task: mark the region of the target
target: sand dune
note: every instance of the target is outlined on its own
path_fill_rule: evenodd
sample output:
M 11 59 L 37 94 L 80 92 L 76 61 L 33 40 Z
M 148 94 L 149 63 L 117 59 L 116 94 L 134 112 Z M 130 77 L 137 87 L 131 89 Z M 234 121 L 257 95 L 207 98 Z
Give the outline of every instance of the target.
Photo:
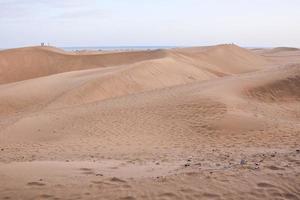
M 214 46 L 198 48 L 190 48 L 180 49 L 176 51 L 181 57 L 185 56 L 187 59 L 194 60 L 194 64 L 200 66 L 207 64 L 206 69 L 212 71 L 214 71 L 225 74 L 235 74 L 249 72 L 261 69 L 263 69 L 268 63 L 264 58 L 259 55 L 254 54 L 247 50 L 239 47 L 235 45 L 217 45 L 219 46 Z
M 247 92 L 249 96 L 261 101 L 266 102 L 282 102 L 289 103 L 291 100 L 296 102 L 300 100 L 300 75 L 299 73 L 300 67 L 299 63 L 298 65 L 291 65 L 283 68 L 270 74 L 271 78 L 265 77 L 264 80 L 268 82 L 256 87 L 250 88 Z M 284 68 L 290 68 L 289 72 Z
M 300 49 L 291 47 L 276 47 L 278 48 L 274 48 L 270 50 L 270 52 L 275 53 L 285 51 L 299 51 Z
M 278 47 L 280 48 L 267 49 L 251 50 L 255 53 L 263 57 L 264 57 L 265 60 L 272 63 L 272 66 L 276 65 L 279 66 L 290 64 L 296 64 L 300 63 L 300 49 L 287 47 Z
M 12 112 L 16 112 L 30 109 L 50 107 L 55 108 L 82 104 L 94 102 L 105 99 L 172 86 L 211 79 L 260 69 L 268 64 L 261 57 L 234 45 L 218 45 L 220 46 L 180 49 L 164 51 L 164 57 L 160 58 L 156 58 L 152 57 L 154 52 L 134 52 L 134 54 L 138 54 L 151 59 L 130 64 L 123 64 L 119 66 L 100 68 L 89 70 L 85 70 L 62 73 L 58 74 L 0 86 L 0 112 L 6 114 Z M 60 52 L 59 50 L 51 48 L 38 48 L 34 51 Z M 4 69 L 2 79 L 11 77 L 4 75 L 12 72 Z M 40 70 L 40 67 L 36 70 L 32 70 L 32 76 Z M 131 62 L 131 54 L 125 62 L 126 63 Z M 119 53 L 114 53 L 117 60 L 120 56 Z M 98 54 L 100 60 L 104 54 Z M 76 63 L 70 58 L 68 62 Z M 48 64 L 47 68 L 51 68 L 51 63 Z M 155 52 L 157 55 L 162 53 Z M 32 54 L 33 57 L 38 55 Z M 110 56 L 114 56 L 111 52 Z M 226 58 L 229 62 L 225 62 Z
M 0 56 L 1 76 L 0 83 L 6 83 L 24 80 L 48 75 L 77 70 L 89 69 L 124 64 L 130 64 L 139 61 L 164 57 L 164 51 L 156 50 L 158 51 L 142 52 L 126 52 L 90 54 L 80 54 L 65 52 L 62 50 L 52 47 L 26 47 L 28 48 L 23 48 L 0 51 Z
M 32 47 L 0 51 L 0 65 L 1 69 L 0 80 L 0 84 L 14 82 L 44 76 L 65 72 L 87 69 L 109 67 L 136 63 L 141 61 L 159 59 L 172 57 L 172 58 L 177 60 L 179 56 L 184 61 L 193 65 L 199 65 L 207 70 L 208 70 L 224 73 L 237 73 L 251 71 L 260 68 L 266 64 L 262 58 L 234 45 L 222 45 L 213 47 L 189 49 L 190 50 L 185 49 L 173 51 L 161 50 L 145 51 L 102 53 L 82 54 L 71 53 L 52 47 Z M 199 63 L 192 62 L 193 60 L 202 61 Z M 175 58 L 171 55 L 176 52 Z
M 218 45 L 220 46 L 165 50 L 150 52 L 122 52 L 124 60 L 112 61 L 90 68 L 83 66 L 77 69 L 65 67 L 65 71 L 54 71 L 48 74 L 34 73 L 21 79 L 16 75 L 15 82 L 5 81 L 0 87 L 0 197 L 15 199 L 21 197 L 27 199 L 37 198 L 62 199 L 72 198 L 87 199 L 298 199 L 300 191 L 300 155 L 299 151 L 300 135 L 300 64 L 295 64 L 296 56 L 292 63 L 283 51 L 277 60 L 279 53 L 271 54 L 272 58 L 266 56 L 266 50 L 255 50 L 249 51 L 233 45 Z M 66 57 L 67 53 L 56 50 L 51 50 Z M 120 53 L 110 53 L 111 59 L 115 56 L 120 57 Z M 78 56 L 72 54 L 69 62 L 75 63 L 74 58 Z M 124 57 L 132 54 L 136 55 L 129 59 Z M 104 55 L 96 54 L 97 59 Z

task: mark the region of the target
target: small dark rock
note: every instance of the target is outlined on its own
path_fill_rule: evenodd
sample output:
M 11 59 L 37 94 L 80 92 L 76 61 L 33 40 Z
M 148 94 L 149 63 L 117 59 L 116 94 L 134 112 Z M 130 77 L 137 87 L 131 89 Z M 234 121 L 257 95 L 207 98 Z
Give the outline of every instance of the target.
M 300 149 L 297 149 L 296 152 L 299 153 L 300 153 Z
M 96 176 L 103 176 L 103 174 L 96 174 Z
M 187 162 L 191 162 L 191 159 L 187 159 Z
M 3 147 L 2 149 L 1 147 L 1 151 L 4 151 Z
M 68 160 L 66 160 L 66 162 L 71 162 Z
M 243 165 L 247 164 L 247 161 L 243 159 L 240 161 L 241 166 L 242 165 Z
M 187 163 L 183 166 L 188 167 L 191 165 L 188 163 Z
M 160 163 L 158 162 L 154 163 L 157 165 L 160 165 Z

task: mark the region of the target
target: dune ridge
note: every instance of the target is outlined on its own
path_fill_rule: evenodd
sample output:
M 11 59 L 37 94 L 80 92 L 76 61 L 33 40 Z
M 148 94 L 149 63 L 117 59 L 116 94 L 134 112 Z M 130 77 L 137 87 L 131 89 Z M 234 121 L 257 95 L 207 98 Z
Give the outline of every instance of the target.
M 135 63 L 116 65 L 109 63 L 114 66 L 98 67 L 95 69 L 89 69 L 73 71 L 74 68 L 69 68 L 64 66 L 68 72 L 23 81 L 0 86 L 0 110 L 4 113 L 16 112 L 19 110 L 27 110 L 31 108 L 50 107 L 55 108 L 67 106 L 78 105 L 97 101 L 156 89 L 206 80 L 262 69 L 267 64 L 261 57 L 234 45 L 218 45 L 220 46 L 168 50 L 118 53 L 110 53 L 106 56 L 112 57 L 112 60 L 118 59 L 122 56 L 129 56 L 125 63 L 132 62 Z M 68 54 L 57 49 L 40 47 L 25 49 L 27 55 L 28 51 L 53 53 L 65 56 Z M 15 75 L 15 71 L 19 69 L 19 65 L 16 70 L 5 71 L 6 67 L 2 67 L 2 75 L 0 79 L 13 79 L 9 76 L 9 72 Z M 41 74 L 44 69 L 40 67 L 28 72 L 33 76 L 37 74 Z M 81 64 L 75 64 L 77 55 L 73 55 L 68 61 L 79 67 Z M 137 61 L 138 57 L 133 59 L 131 54 L 147 57 L 144 61 Z M 92 54 L 103 63 L 102 59 L 105 54 Z M 51 68 L 52 64 L 44 61 L 42 56 L 41 60 L 48 65 L 46 68 Z M 35 59 L 29 58 L 33 62 L 37 63 L 40 61 Z M 40 52 L 36 55 L 32 52 L 31 57 L 39 56 Z M 23 64 L 26 66 L 31 66 L 31 62 Z M 7 64 L 13 68 L 15 63 Z M 231 60 L 227 62 L 222 62 L 226 59 Z M 55 59 L 52 54 L 48 56 Z M 12 55 L 17 53 L 13 50 Z M 52 62 L 62 62 L 60 60 Z M 155 53 L 156 57 L 152 57 Z M 84 57 L 88 55 L 81 55 Z
M 26 47 L 23 48 L 0 51 L 0 57 L 1 75 L 0 84 L 19 81 L 54 74 L 71 71 L 104 67 L 124 64 L 128 64 L 144 60 L 164 57 L 164 50 L 158 50 L 145 53 L 146 52 L 117 52 L 109 53 L 89 54 L 79 54 L 67 52 L 54 47 Z
M 135 64 L 139 62 L 143 62 L 158 59 L 169 58 L 171 57 L 177 61 L 179 56 L 194 65 L 196 61 L 203 68 L 201 69 L 221 71 L 223 73 L 236 73 L 252 71 L 265 65 L 265 61 L 257 55 L 252 54 L 252 53 L 234 45 L 218 45 L 220 46 L 192 48 L 195 50 L 188 49 L 144 51 L 93 53 L 89 54 L 83 53 L 71 53 L 52 47 L 30 47 L 0 51 L 0 68 L 1 66 L 0 84 L 8 83 L 50 75 L 65 72 L 88 69 L 108 67 Z M 225 66 L 220 66 L 220 64 L 224 65 L 224 60 L 228 61 Z M 254 67 L 253 63 L 257 67 L 254 69 L 249 68 L 249 66 Z M 236 69 L 230 67 L 232 64 Z

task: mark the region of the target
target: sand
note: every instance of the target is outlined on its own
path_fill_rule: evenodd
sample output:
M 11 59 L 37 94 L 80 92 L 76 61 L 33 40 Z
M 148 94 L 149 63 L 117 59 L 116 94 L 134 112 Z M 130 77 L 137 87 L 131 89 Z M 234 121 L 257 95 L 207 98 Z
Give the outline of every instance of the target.
M 0 198 L 5 199 L 202 199 L 300 199 L 300 50 L 291 48 L 261 49 L 248 50 L 234 45 L 217 45 L 219 46 L 184 48 L 166 50 L 123 52 L 95 52 L 69 53 L 53 47 L 32 47 L 0 51 Z

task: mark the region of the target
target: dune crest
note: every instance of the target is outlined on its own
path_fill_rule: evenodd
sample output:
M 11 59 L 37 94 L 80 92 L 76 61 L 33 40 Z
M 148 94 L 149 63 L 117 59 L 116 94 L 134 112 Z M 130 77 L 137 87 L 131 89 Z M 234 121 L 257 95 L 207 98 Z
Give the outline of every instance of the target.
M 239 73 L 251 71 L 259 69 L 267 64 L 263 59 L 247 50 L 241 48 L 234 45 L 219 45 L 221 46 L 207 47 L 203 47 L 187 49 L 165 50 L 142 51 L 122 52 L 77 53 L 66 52 L 60 49 L 52 47 L 30 47 L 0 51 L 0 84 L 1 84 L 25 80 L 65 72 L 89 69 L 128 65 L 135 64 L 139 62 L 143 62 L 158 59 L 167 58 L 171 57 L 176 60 L 184 60 L 188 64 L 195 65 L 199 64 L 202 70 L 206 70 L 211 72 L 215 71 L 224 74 Z
M 44 76 L 65 72 L 72 71 L 105 67 L 120 65 L 125 64 L 130 64 L 139 61 L 164 57 L 165 55 L 164 51 L 159 50 L 147 52 L 113 52 L 103 53 L 79 54 L 67 52 L 57 48 L 51 47 L 27 47 L 25 48 L 13 49 L 0 51 L 0 68 L 1 72 L 0 79 L 0 84 L 14 82 Z
M 0 86 L 0 111 L 3 113 L 11 113 L 33 109 L 39 109 L 47 107 L 52 108 L 56 108 L 89 103 L 111 98 L 168 87 L 218 78 L 235 74 L 244 73 L 264 68 L 267 63 L 263 58 L 239 47 L 234 45 L 217 45 L 219 46 L 150 51 L 105 53 L 86 55 L 76 55 L 73 53 L 69 53 L 50 47 L 38 47 L 9 50 L 0 53 L 0 61 L 1 55 L 11 53 L 9 59 L 17 60 L 19 56 L 27 73 L 19 72 L 19 67 L 15 63 L 6 61 L 5 67 L 1 66 L 2 72 L 0 79 L 4 81 L 23 79 L 27 76 L 33 77 L 43 73 L 48 73 L 48 75 L 64 70 L 66 72 L 23 81 Z M 91 62 L 100 63 L 95 69 L 87 69 Z M 29 61 L 22 60 L 26 57 Z M 77 70 L 84 67 L 84 70 Z M 59 66 L 54 65 L 58 62 Z M 63 65 L 63 69 L 59 67 Z M 48 60 L 44 58 L 47 56 Z

